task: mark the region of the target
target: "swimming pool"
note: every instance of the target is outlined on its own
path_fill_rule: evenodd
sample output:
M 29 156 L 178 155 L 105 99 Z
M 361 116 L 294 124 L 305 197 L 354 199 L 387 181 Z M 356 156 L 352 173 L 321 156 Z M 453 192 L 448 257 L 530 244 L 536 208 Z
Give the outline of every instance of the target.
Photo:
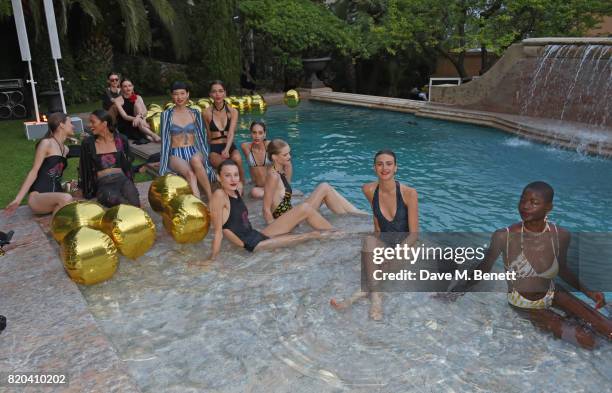
M 112 281 L 81 289 L 95 318 L 114 345 L 127 370 L 145 392 L 247 391 L 260 392 L 397 391 L 518 392 L 561 391 L 599 391 L 612 380 L 612 345 L 607 344 L 590 353 L 543 334 L 509 308 L 502 293 L 469 293 L 453 303 L 440 302 L 424 292 L 386 295 L 384 321 L 379 323 L 367 319 L 368 302 L 357 303 L 352 309 L 340 314 L 329 307 L 329 298 L 350 295 L 359 285 L 360 239 L 306 243 L 289 250 L 251 254 L 224 243 L 220 258 L 206 269 L 187 266 L 186 262 L 208 255 L 212 237 L 197 245 L 178 245 L 163 231 L 159 215 L 152 214 L 159 230 L 156 245 L 135 263 L 124 259 Z M 612 186 L 603 180 L 612 170 L 612 162 L 525 142 L 491 129 L 416 118 L 410 115 L 304 102 L 298 108 L 270 107 L 264 117 L 270 126 L 269 137 L 281 137 L 292 143 L 295 171 L 294 186 L 308 193 L 320 181 L 328 181 L 362 208 L 368 206 L 359 189 L 363 182 L 375 180 L 370 166 L 375 150 L 392 147 L 399 154 L 400 180 L 416 187 L 420 195 L 421 226 L 428 231 L 488 231 L 518 220 L 516 205 L 521 189 L 529 180 L 548 180 L 558 192 L 553 220 L 578 231 L 609 231 L 612 207 L 605 205 Z M 326 215 L 335 226 L 357 232 L 371 229 L 371 218 Z M 263 227 L 259 203 L 248 202 L 255 228 Z M 246 131 L 238 139 L 246 140 Z

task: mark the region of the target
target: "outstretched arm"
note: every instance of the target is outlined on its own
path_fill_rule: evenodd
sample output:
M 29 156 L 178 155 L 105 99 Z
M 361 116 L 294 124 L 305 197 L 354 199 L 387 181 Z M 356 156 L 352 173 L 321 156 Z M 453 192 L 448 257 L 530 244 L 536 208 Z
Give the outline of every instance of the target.
M 559 242 L 559 253 L 558 257 L 559 267 L 559 275 L 563 280 L 576 289 L 582 292 L 596 302 L 595 307 L 597 309 L 606 304 L 605 295 L 601 292 L 589 290 L 569 268 L 567 262 L 567 256 L 568 250 L 571 240 L 571 234 L 567 231 L 563 229 L 558 230 Z
M 267 224 L 273 223 L 274 219 L 272 213 L 272 207 L 275 191 L 277 188 L 279 179 L 268 167 L 264 188 L 264 196 L 262 210 L 263 208 L 263 216 Z

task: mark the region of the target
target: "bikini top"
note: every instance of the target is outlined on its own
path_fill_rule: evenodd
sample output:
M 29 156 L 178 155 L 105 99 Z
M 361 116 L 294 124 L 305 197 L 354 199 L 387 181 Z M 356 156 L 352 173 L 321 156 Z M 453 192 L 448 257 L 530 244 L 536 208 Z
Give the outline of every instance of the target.
M 170 129 L 169 128 L 170 133 L 172 136 L 177 135 L 182 133 L 185 134 L 195 134 L 196 127 L 195 123 L 189 123 L 182 127 L 177 125 L 173 123 Z
M 263 167 L 271 165 L 272 163 L 269 159 L 267 154 L 264 154 L 265 158 L 264 157 L 264 162 L 262 165 L 258 164 L 253 153 L 252 147 L 249 154 L 247 157 L 247 159 L 249 167 Z
M 521 229 L 520 246 L 520 253 L 513 261 L 508 264 L 508 268 L 507 270 L 516 272 L 516 276 L 520 279 L 534 277 L 549 279 L 553 279 L 557 276 L 559 269 L 559 265 L 557 255 L 559 248 L 559 238 L 557 226 L 553 224 L 554 232 L 551 229 L 548 223 L 547 223 L 544 231 L 548 230 L 552 234 L 551 238 L 551 242 L 554 258 L 551 266 L 545 271 L 541 273 L 536 272 L 527 258 L 524 253 L 523 243 L 524 235 L 524 223 Z M 506 256 L 508 256 L 510 231 L 506 228 L 507 233 Z M 553 239 L 556 239 L 556 247 Z
M 117 151 L 115 152 L 96 154 L 96 158 L 94 160 L 94 166 L 96 171 L 101 171 L 106 169 L 115 168 L 121 168 L 120 161 L 119 152 Z
M 210 132 L 220 132 L 221 135 L 217 137 L 211 137 L 211 141 L 214 140 L 222 139 L 226 138 L 230 128 L 231 118 L 229 109 L 224 102 L 224 108 L 226 112 L 227 122 L 223 130 L 219 129 L 214 120 L 214 112 L 216 109 L 213 104 L 210 126 Z
M 374 218 L 376 217 L 381 232 L 394 232 L 407 233 L 409 232 L 408 221 L 408 210 L 403 200 L 400 187 L 400 183 L 396 181 L 396 210 L 395 215 L 390 222 L 383 214 L 380 208 L 379 195 L 379 185 L 377 185 L 373 197 L 372 206 Z

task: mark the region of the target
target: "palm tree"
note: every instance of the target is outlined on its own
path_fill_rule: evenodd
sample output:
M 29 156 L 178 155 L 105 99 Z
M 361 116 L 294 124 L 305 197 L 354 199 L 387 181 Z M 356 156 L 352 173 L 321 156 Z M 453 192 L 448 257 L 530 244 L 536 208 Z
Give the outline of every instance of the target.
M 186 58 L 189 51 L 188 41 L 184 30 L 180 25 L 174 8 L 169 0 L 142 0 L 55 0 L 54 4 L 59 34 L 65 35 L 68 30 L 68 23 L 73 7 L 79 7 L 82 12 L 89 20 L 84 20 L 80 23 L 90 23 L 94 25 L 105 24 L 105 19 L 99 5 L 108 5 L 119 12 L 115 13 L 122 22 L 121 24 L 124 29 L 124 45 L 126 52 L 134 54 L 147 49 L 151 47 L 152 39 L 150 21 L 150 11 L 154 12 L 156 16 L 170 35 L 177 58 Z M 22 0 L 25 13 L 31 15 L 34 25 L 35 40 L 45 35 L 44 10 L 43 2 L 39 0 Z

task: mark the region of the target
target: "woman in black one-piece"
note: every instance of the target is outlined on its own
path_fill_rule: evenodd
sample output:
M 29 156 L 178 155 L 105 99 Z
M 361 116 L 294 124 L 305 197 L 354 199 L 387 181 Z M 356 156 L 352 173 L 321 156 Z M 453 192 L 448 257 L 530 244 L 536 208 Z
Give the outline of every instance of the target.
M 63 113 L 52 113 L 48 119 L 49 132 L 37 143 L 33 165 L 14 200 L 6 206 L 6 213 L 11 214 L 18 208 L 25 195 L 29 193 L 28 204 L 35 214 L 55 213 L 61 207 L 72 201 L 72 196 L 62 191 L 61 181 L 63 172 L 67 165 L 67 158 L 71 149 L 64 145 L 66 138 L 73 136 L 74 132 L 70 117 Z
M 416 190 L 400 183 L 394 178 L 397 171 L 396 155 L 389 149 L 377 152 L 374 158 L 374 170 L 378 178 L 376 182 L 367 183 L 362 188 L 364 194 L 372 206 L 374 229 L 376 236 L 367 238 L 362 253 L 362 265 L 366 278 L 367 291 L 359 291 L 341 303 L 332 298 L 331 305 L 338 309 L 343 309 L 349 306 L 355 301 L 369 295 L 371 302 L 369 316 L 375 320 L 379 320 L 383 317 L 381 293 L 377 291 L 376 286 L 372 278 L 374 270 L 380 267 L 373 265 L 373 248 L 378 247 L 393 247 L 397 244 L 406 244 L 411 245 L 416 241 L 419 231 L 418 208 L 418 198 Z

